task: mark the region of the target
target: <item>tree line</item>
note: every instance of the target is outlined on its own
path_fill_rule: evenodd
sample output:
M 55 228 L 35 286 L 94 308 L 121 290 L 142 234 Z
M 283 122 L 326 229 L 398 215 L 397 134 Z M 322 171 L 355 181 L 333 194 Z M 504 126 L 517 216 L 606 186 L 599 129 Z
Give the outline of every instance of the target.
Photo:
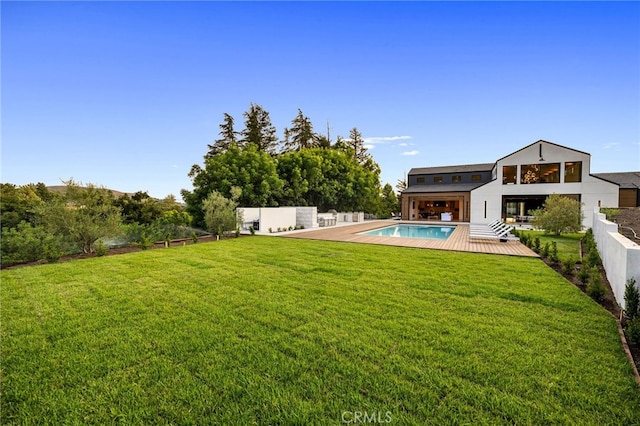
M 0 215 L 1 231 L 0 262 L 5 265 L 41 260 L 54 261 L 67 254 L 91 253 L 107 246 L 138 244 L 145 249 L 154 242 L 186 236 L 192 231 L 187 227 L 193 219 L 172 195 L 158 201 L 141 191 L 116 197 L 112 191 L 91 184 L 83 185 L 69 179 L 61 192 L 51 191 L 42 183 L 18 186 L 8 183 L 0 183 Z
M 234 199 L 237 204 L 244 207 L 293 206 L 317 206 L 320 212 L 332 209 L 339 211 L 364 211 L 384 218 L 399 210 L 399 204 L 394 191 L 390 184 L 380 187 L 380 168 L 368 152 L 362 133 L 355 127 L 350 130 L 348 138 L 339 137 L 333 142 L 329 136 L 315 132 L 312 122 L 300 109 L 288 128 L 283 129 L 283 140 L 279 139 L 268 112 L 260 106 L 252 103 L 244 114 L 244 129 L 236 131 L 234 117 L 224 112 L 218 139 L 208 146 L 203 165 L 197 164 L 192 166 L 189 174 L 194 189 L 181 191 L 187 211 L 193 218 L 196 226 L 206 226 L 204 204 L 212 192 L 227 199 Z M 240 193 L 232 197 L 232 188 L 239 189 Z
M 179 204 L 172 195 L 160 201 L 141 191 L 116 197 L 111 190 L 91 184 L 85 185 L 69 180 L 62 192 L 51 191 L 42 183 L 19 186 L 8 183 L 0 183 L 0 213 L 1 233 L 0 260 L 3 265 L 46 259 L 52 261 L 66 254 L 97 252 L 108 246 L 136 244 L 146 248 L 157 241 L 188 237 L 197 238 L 196 229 L 205 229 L 218 235 L 238 230 L 234 207 L 300 206 L 317 206 L 320 211 L 364 211 L 384 218 L 399 210 L 398 201 L 391 185 L 380 186 L 380 169 L 366 149 L 362 135 L 356 127 L 350 130 L 348 138 L 337 137 L 336 141 L 314 132 L 312 122 L 299 109 L 289 128 L 284 129 L 284 138 L 279 140 L 267 112 L 259 105 L 252 104 L 245 114 L 245 127 L 240 131 L 235 130 L 233 117 L 225 113 L 220 129 L 220 137 L 208 146 L 203 165 L 195 164 L 189 172 L 194 189 L 181 191 L 185 205 Z

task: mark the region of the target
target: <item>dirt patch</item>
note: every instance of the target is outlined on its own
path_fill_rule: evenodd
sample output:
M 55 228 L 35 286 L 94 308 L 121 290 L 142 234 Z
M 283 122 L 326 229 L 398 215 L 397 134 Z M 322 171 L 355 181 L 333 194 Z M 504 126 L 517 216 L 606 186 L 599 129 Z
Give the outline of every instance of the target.
M 640 244 L 640 207 L 635 207 L 631 208 L 619 208 L 617 216 L 612 220 L 619 225 L 619 233 L 634 242 Z

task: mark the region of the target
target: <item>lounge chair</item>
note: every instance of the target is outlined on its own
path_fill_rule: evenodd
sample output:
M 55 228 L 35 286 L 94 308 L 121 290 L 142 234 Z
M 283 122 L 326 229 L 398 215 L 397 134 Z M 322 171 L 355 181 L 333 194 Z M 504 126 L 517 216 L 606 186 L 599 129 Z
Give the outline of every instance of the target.
M 477 225 L 473 227 L 470 226 L 469 233 L 469 240 L 477 239 L 494 240 L 499 240 L 503 242 L 510 241 L 518 241 L 518 238 L 511 234 L 512 226 L 501 223 L 493 227 L 488 225 L 487 226 Z

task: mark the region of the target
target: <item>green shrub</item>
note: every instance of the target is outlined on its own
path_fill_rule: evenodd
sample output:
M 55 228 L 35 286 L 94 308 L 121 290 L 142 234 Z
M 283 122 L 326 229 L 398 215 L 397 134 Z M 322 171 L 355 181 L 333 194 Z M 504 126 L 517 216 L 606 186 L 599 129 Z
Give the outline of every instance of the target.
M 550 248 L 550 244 L 549 242 L 545 242 L 545 243 L 541 250 L 540 254 L 543 258 L 547 258 L 549 255 Z
M 592 267 L 595 267 L 601 264 L 601 261 L 599 253 L 596 247 L 594 246 L 595 247 L 591 247 L 588 253 L 587 258 L 587 264 Z
M 606 289 L 602 282 L 602 278 L 600 273 L 598 269 L 595 267 L 591 269 L 589 285 L 585 288 L 588 295 L 598 302 L 602 301 L 606 292 Z
M 582 239 L 583 248 L 583 252 L 585 253 L 589 253 L 589 251 L 593 248 L 595 248 L 596 244 L 593 234 L 592 228 L 589 228 L 585 233 L 585 234 Z
M 533 247 L 534 252 L 539 253 L 540 253 L 540 249 L 541 243 L 539 237 L 535 237 L 534 242 L 534 249 Z
M 216 230 L 219 237 L 223 237 L 223 232 L 233 232 L 241 222 L 240 215 L 235 214 L 237 205 L 235 199 L 229 199 L 225 197 L 219 192 L 214 190 L 209 195 L 203 202 L 203 210 L 206 228 L 210 232 Z
M 547 197 L 542 208 L 530 211 L 529 214 L 535 217 L 532 222 L 536 228 L 545 230 L 545 234 L 554 234 L 558 236 L 566 232 L 579 232 L 582 227 L 583 215 L 580 202 L 555 193 Z
M 70 253 L 71 249 L 61 236 L 53 234 L 41 226 L 33 226 L 25 221 L 21 221 L 16 228 L 9 229 L 5 228 L 2 231 L 2 243 L 0 247 L 0 262 L 3 264 L 9 264 L 29 262 L 45 259 L 50 262 L 56 262 L 64 253 Z
M 193 243 L 196 244 L 198 242 L 199 238 L 195 231 L 192 231 L 191 234 L 191 238 Z
M 65 246 L 61 239 L 54 236 L 52 238 L 48 239 L 45 243 L 43 247 L 43 254 L 46 261 L 50 263 L 54 263 L 58 261 L 62 256 L 65 252 Z
M 567 257 L 562 263 L 562 272 L 566 275 L 574 276 L 575 268 L 576 261 L 572 256 Z
M 640 345 L 640 317 L 636 316 L 635 318 L 628 323 L 626 330 L 628 339 L 635 343 Z
M 240 228 L 238 227 L 236 227 L 235 233 L 235 237 L 238 238 L 239 238 L 240 234 Z
M 600 208 L 600 213 L 606 214 L 605 215 L 607 220 L 610 221 L 614 221 L 618 215 L 620 211 L 616 208 Z
M 253 226 L 250 226 L 249 229 L 251 235 L 255 235 L 255 230 Z
M 148 233 L 144 233 L 139 237 L 139 241 L 137 243 L 141 248 L 142 250 L 146 250 L 153 245 L 154 241 L 154 240 L 151 235 L 147 234 Z
M 589 267 L 585 264 L 582 264 L 577 276 L 578 276 L 579 281 L 583 284 L 587 284 L 589 281 L 590 275 L 590 271 Z
M 549 260 L 554 263 L 556 263 L 559 261 L 557 245 L 556 241 L 552 241 L 551 243 L 551 247 L 549 253 Z
M 97 256 L 101 257 L 102 256 L 106 255 L 107 251 L 107 249 L 102 239 L 99 239 L 96 244 L 96 246 L 95 248 Z
M 520 241 L 523 245 L 527 246 L 528 245 L 529 235 L 523 232 L 520 236 Z
M 626 307 L 624 311 L 625 318 L 629 321 L 633 320 L 635 318 L 639 315 L 640 305 L 640 291 L 636 285 L 636 281 L 634 277 L 628 279 L 626 283 L 624 295 L 625 305 Z

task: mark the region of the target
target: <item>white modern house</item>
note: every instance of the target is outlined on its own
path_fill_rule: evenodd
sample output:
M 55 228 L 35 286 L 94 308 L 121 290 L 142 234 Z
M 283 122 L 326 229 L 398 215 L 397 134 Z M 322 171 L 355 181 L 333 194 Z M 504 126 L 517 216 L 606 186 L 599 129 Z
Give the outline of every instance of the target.
M 554 192 L 580 201 L 585 218 L 583 224 L 584 228 L 591 227 L 594 207 L 618 207 L 619 185 L 590 173 L 591 154 L 543 140 L 539 140 L 492 163 L 438 167 L 414 168 L 408 173 L 407 188 L 402 194 L 402 220 L 436 220 L 487 223 L 499 217 L 508 222 L 526 220 L 529 211 L 541 207 L 547 197 Z

